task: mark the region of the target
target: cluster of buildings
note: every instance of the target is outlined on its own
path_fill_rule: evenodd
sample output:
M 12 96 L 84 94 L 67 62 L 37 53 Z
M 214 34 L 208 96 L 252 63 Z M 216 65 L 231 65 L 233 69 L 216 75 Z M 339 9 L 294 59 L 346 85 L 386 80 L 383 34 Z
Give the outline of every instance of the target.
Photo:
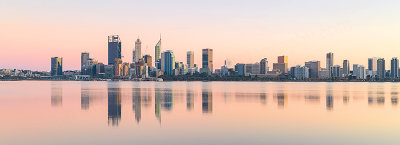
M 376 81 L 399 80 L 399 67 L 398 58 L 393 57 L 390 62 L 390 69 L 385 68 L 386 62 L 384 58 L 368 58 L 368 67 L 358 64 L 352 64 L 352 70 L 349 60 L 343 60 L 342 66 L 334 63 L 334 54 L 330 52 L 326 54 L 326 67 L 322 68 L 320 62 L 315 60 L 305 62 L 304 65 L 297 65 L 289 68 L 288 63 L 288 56 L 277 56 L 277 62 L 272 64 L 272 68 L 269 67 L 269 63 L 267 58 L 262 58 L 259 62 L 251 63 L 238 63 L 233 66 L 231 61 L 227 59 L 222 67 L 214 70 L 213 59 L 213 49 L 202 49 L 202 65 L 200 69 L 194 62 L 194 51 L 188 51 L 187 56 L 186 63 L 182 62 L 176 61 L 173 50 L 162 50 L 162 44 L 161 37 L 154 47 L 155 51 L 154 56 L 147 54 L 142 54 L 142 41 L 138 38 L 135 42 L 135 46 L 132 52 L 132 62 L 122 62 L 121 40 L 118 35 L 108 36 L 108 63 L 103 63 L 98 61 L 90 56 L 89 52 L 81 52 L 81 70 L 73 71 L 63 71 L 63 57 L 51 57 L 51 71 L 48 73 L 33 73 L 27 70 L 10 70 L 4 69 L 0 70 L 0 77 L 9 76 L 38 77 L 42 77 L 50 74 L 52 78 L 71 78 L 76 80 L 95 79 L 113 79 L 136 80 L 158 80 L 158 76 L 172 76 L 187 75 L 204 74 L 223 77 L 228 76 L 258 77 L 265 78 L 276 78 L 288 80 L 361 80 Z
M 135 42 L 135 47 L 132 53 L 132 62 L 123 62 L 121 52 L 121 38 L 117 35 L 108 36 L 108 64 L 103 63 L 91 58 L 89 52 L 81 52 L 81 68 L 80 72 L 72 72 L 68 74 L 71 75 L 76 79 L 89 79 L 93 78 L 112 79 L 126 79 L 130 80 L 139 79 L 155 79 L 159 76 L 164 75 L 174 76 L 179 75 L 192 75 L 198 73 L 206 73 L 210 75 L 213 74 L 213 50 L 207 48 L 202 50 L 202 66 L 199 70 L 198 65 L 194 63 L 194 51 L 187 51 L 187 63 L 181 62 L 175 60 L 175 56 L 173 50 L 168 50 L 162 51 L 161 38 L 156 44 L 154 57 L 149 54 L 142 54 L 142 41 L 138 38 Z M 66 75 L 62 70 L 62 58 L 58 57 L 52 57 L 51 62 L 51 75 L 56 77 Z

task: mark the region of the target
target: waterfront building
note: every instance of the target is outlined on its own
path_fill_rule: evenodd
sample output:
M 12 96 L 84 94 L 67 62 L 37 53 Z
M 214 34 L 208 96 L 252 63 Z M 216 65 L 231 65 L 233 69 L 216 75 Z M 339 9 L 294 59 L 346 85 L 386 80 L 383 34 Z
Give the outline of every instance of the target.
M 297 66 L 292 69 L 294 70 L 290 69 L 294 72 L 291 73 L 295 76 L 293 77 L 297 79 L 295 80 L 301 80 L 308 79 L 309 77 L 309 68 L 305 66 L 301 67 L 303 66 L 298 65 Z
M 342 75 L 341 74 L 340 68 L 341 69 L 339 65 L 335 65 L 333 66 L 329 69 L 330 73 L 330 75 L 329 73 L 330 78 L 336 79 L 337 78 L 341 78 Z
M 213 49 L 205 48 L 207 49 L 203 49 L 202 52 L 202 69 L 206 71 L 207 68 L 208 70 L 210 75 L 211 74 L 213 73 Z
M 262 60 L 261 58 L 260 65 L 260 74 L 267 74 L 267 73 L 269 70 L 268 62 L 267 58 L 263 58 Z
M 114 64 L 114 60 L 117 59 L 121 59 L 121 41 L 118 35 L 110 35 L 112 36 L 108 36 L 108 65 L 112 65 Z
M 140 62 L 138 61 L 142 58 L 141 49 L 141 43 L 142 43 L 140 39 L 138 38 L 135 42 L 135 62 Z
M 305 66 L 309 68 L 309 73 L 310 77 L 309 75 L 310 78 L 314 78 L 314 79 L 319 77 L 319 72 L 321 71 L 320 62 L 321 61 L 307 61 L 309 62 L 305 62 Z
M 357 79 L 362 80 L 366 78 L 365 67 L 362 65 L 357 64 L 353 64 L 353 76 Z
M 151 67 L 152 67 L 152 57 L 149 55 L 144 55 L 143 58 L 144 63 L 148 66 Z
M 188 51 L 187 54 L 187 66 L 190 68 L 194 67 L 194 51 Z
M 343 60 L 343 77 L 345 77 L 349 76 L 350 72 L 350 65 L 348 60 Z
M 52 57 L 51 60 L 51 76 L 62 76 L 63 74 L 63 64 L 62 66 L 63 61 L 62 63 L 63 58 L 61 57 Z
M 157 69 L 161 69 L 161 36 L 160 34 L 160 39 L 155 46 L 155 56 L 154 60 L 155 62 L 155 66 Z
M 391 61 L 391 65 L 390 76 L 392 79 L 398 79 L 399 77 L 399 61 L 397 57 L 393 57 Z
M 172 50 L 168 50 L 164 52 L 161 55 L 161 68 L 165 75 L 174 75 L 175 73 L 175 58 L 174 54 Z
M 333 66 L 334 62 L 334 54 L 331 52 L 330 52 L 326 54 L 326 69 L 329 71 L 332 66 Z
M 245 76 L 246 69 L 246 65 L 244 64 L 239 63 L 235 65 L 235 70 L 237 75 L 241 76 Z
M 319 79 L 325 80 L 323 79 L 329 79 L 329 72 L 330 74 L 329 70 L 325 69 L 321 69 L 321 71 L 319 73 Z
M 378 58 L 377 63 L 376 61 L 377 67 L 377 75 L 378 79 L 383 80 L 385 79 L 385 75 L 386 71 L 385 66 L 385 62 L 384 58 Z
M 368 73 L 373 79 L 377 74 L 377 58 L 375 57 L 371 58 L 368 58 Z
M 277 71 L 283 74 L 287 74 L 288 72 L 288 56 L 278 56 L 278 63 L 273 63 L 273 71 Z

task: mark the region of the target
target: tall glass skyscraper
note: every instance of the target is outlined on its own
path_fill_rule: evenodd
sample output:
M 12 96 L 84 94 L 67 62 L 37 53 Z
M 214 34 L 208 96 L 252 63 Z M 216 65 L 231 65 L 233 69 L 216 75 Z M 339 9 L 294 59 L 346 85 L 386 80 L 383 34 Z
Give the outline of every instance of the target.
M 172 50 L 168 50 L 164 52 L 161 55 L 161 70 L 163 71 L 165 75 L 174 75 L 175 73 L 175 58 L 174 54 Z
M 209 69 L 210 72 L 213 73 L 213 49 L 205 48 L 207 49 L 203 49 L 202 52 L 202 68 L 206 68 Z
M 396 79 L 399 78 L 399 63 L 398 63 L 399 61 L 397 57 L 393 57 L 395 58 L 392 58 L 391 63 L 391 68 L 390 75 L 392 79 Z
M 117 59 L 121 59 L 121 41 L 118 35 L 110 35 L 112 36 L 108 36 L 108 65 L 112 65 L 114 64 L 114 60 Z
M 51 75 L 54 76 L 61 76 L 63 75 L 62 64 L 62 59 L 64 58 L 60 57 L 52 57 L 51 60 Z
M 194 51 L 188 51 L 187 54 L 187 65 L 189 68 L 193 68 L 194 66 Z
M 326 58 L 326 69 L 329 70 L 331 70 L 329 69 L 333 66 L 334 60 L 334 54 L 332 52 L 328 52 L 330 53 L 327 53 Z

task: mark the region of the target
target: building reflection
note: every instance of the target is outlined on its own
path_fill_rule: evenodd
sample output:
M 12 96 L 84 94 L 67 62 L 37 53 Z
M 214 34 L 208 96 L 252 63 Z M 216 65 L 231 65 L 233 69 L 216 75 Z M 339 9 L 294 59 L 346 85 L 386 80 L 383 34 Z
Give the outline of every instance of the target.
M 132 91 L 132 99 L 133 109 L 135 113 L 135 119 L 137 123 L 139 123 L 141 119 L 141 111 L 142 93 L 141 88 L 133 88 Z
M 161 124 L 161 93 L 160 88 L 155 88 L 155 115 L 157 119 Z
M 51 105 L 54 107 L 62 106 L 62 88 L 61 83 L 60 85 L 57 81 L 56 83 L 52 83 L 51 90 Z
M 385 101 L 385 95 L 384 88 L 377 87 L 371 86 L 370 88 L 369 86 L 368 95 L 368 103 L 369 105 L 373 105 L 376 104 L 382 106 L 380 105 L 384 105 Z
M 174 100 L 174 96 L 173 91 L 171 88 L 166 88 L 161 91 L 162 92 L 161 103 L 162 108 L 168 111 L 171 111 L 173 107 Z
M 274 99 L 278 101 L 277 102 L 278 108 L 283 109 L 286 105 L 287 107 L 288 99 L 287 94 L 282 90 L 279 91 L 274 94 Z
M 211 85 L 209 84 L 207 85 L 203 83 L 202 94 L 202 112 L 205 113 L 212 113 L 213 105 L 212 91 L 210 90 L 208 85 Z
M 328 84 L 326 92 L 326 110 L 331 111 L 333 110 L 334 100 L 333 96 L 332 87 L 330 85 L 332 84 Z
M 189 111 L 193 110 L 194 106 L 194 93 L 192 89 L 187 87 L 186 90 L 186 107 L 188 111 Z
M 343 104 L 348 104 L 349 102 L 349 98 L 350 100 L 349 95 L 349 91 L 347 86 L 344 87 L 343 96 Z
M 86 86 L 88 85 L 81 84 L 81 110 L 88 110 L 90 106 L 90 96 L 89 87 Z
M 398 94 L 397 87 L 395 86 L 393 86 L 391 90 L 391 102 L 392 106 L 397 106 L 398 102 Z
M 109 85 L 108 92 L 108 123 L 109 125 L 112 124 L 112 126 L 118 126 L 119 122 L 121 119 L 121 93 L 120 88 L 111 88 Z

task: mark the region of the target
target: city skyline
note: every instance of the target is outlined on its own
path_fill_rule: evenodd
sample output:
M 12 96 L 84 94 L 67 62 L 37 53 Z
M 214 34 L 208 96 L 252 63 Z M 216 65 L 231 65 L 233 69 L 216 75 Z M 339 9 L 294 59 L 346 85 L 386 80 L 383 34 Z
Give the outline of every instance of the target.
M 396 29 L 400 22 L 396 18 L 400 12 L 396 11 L 396 2 L 388 3 L 373 2 L 337 1 L 328 4 L 320 1 L 300 2 L 294 2 L 290 5 L 283 2 L 267 1 L 256 1 L 243 3 L 239 1 L 231 2 L 229 6 L 222 2 L 214 2 L 212 6 L 210 1 L 200 2 L 160 2 L 156 5 L 151 2 L 122 2 L 110 4 L 104 1 L 100 1 L 95 4 L 86 1 L 66 3 L 60 2 L 43 2 L 19 1 L 2 1 L 0 7 L 3 19 L 0 29 L 5 35 L 1 36 L 0 45 L 5 56 L 0 58 L 0 68 L 11 68 L 49 71 L 48 62 L 48 57 L 59 56 L 64 58 L 64 70 L 80 70 L 80 52 L 89 51 L 92 57 L 97 58 L 99 62 L 107 63 L 107 44 L 104 40 L 106 36 L 116 34 L 121 37 L 123 62 L 131 62 L 135 39 L 139 36 L 142 41 L 142 54 L 154 54 L 154 46 L 159 39 L 160 32 L 163 36 L 163 50 L 173 50 L 178 61 L 185 62 L 187 50 L 193 50 L 197 54 L 201 54 L 201 49 L 208 48 L 214 49 L 214 68 L 218 68 L 223 65 L 225 59 L 230 59 L 234 63 L 254 63 L 265 57 L 273 61 L 276 56 L 284 55 L 290 57 L 289 66 L 295 66 L 311 60 L 320 60 L 321 64 L 325 64 L 325 52 L 335 52 L 335 65 L 342 64 L 342 60 L 347 59 L 352 63 L 367 66 L 366 58 L 375 57 L 382 57 L 388 60 L 399 55 L 394 54 L 399 46 L 396 35 L 400 30 Z M 100 7 L 107 4 L 116 7 L 115 11 L 118 15 L 113 15 L 105 8 Z M 142 5 L 137 9 L 131 10 L 130 5 Z M 195 63 L 200 65 L 201 59 L 196 56 Z M 148 12 L 149 7 L 156 11 Z M 115 21 L 119 24 L 109 23 Z M 385 68 L 389 68 L 388 62 Z M 135 17 L 135 21 L 130 20 Z

